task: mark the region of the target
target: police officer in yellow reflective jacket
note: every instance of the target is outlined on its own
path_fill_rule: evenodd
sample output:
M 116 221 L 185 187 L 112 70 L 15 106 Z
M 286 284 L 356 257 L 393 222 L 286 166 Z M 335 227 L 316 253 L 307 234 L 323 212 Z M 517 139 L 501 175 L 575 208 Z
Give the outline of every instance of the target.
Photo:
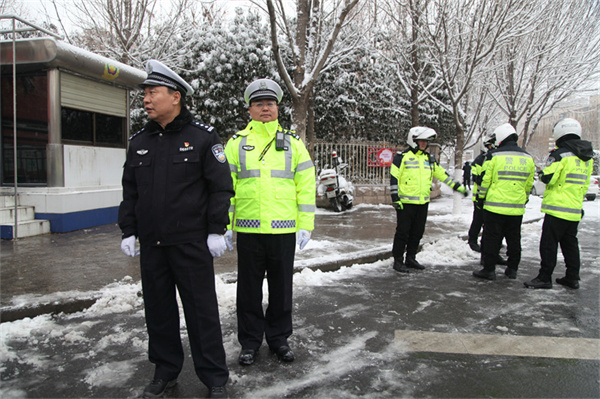
M 583 200 L 588 188 L 593 165 L 593 149 L 590 141 L 580 140 L 582 128 L 578 121 L 566 117 L 555 124 L 553 131 L 554 138 L 557 148 L 550 153 L 545 167 L 540 176 L 540 180 L 547 185 L 543 195 L 542 210 L 545 214 L 540 243 L 541 268 L 537 277 L 530 281 L 524 283 L 527 288 L 552 288 L 552 274 L 557 262 L 557 250 L 560 243 L 566 266 L 566 273 L 565 277 L 555 279 L 557 283 L 575 289 L 579 288 L 580 255 L 577 236 L 578 226 L 583 214 L 582 209 Z
M 517 145 L 518 136 L 513 126 L 507 123 L 497 127 L 494 131 L 494 144 L 497 148 L 489 151 L 483 165 L 481 184 L 478 193 L 478 206 L 484 208 L 483 257 L 484 266 L 482 270 L 473 272 L 475 277 L 491 280 L 496 280 L 495 269 L 502 240 L 506 238 L 508 259 L 505 274 L 509 279 L 515 279 L 521 256 L 521 226 L 526 204 L 533 184 L 535 168 L 532 156 Z
M 393 205 L 397 213 L 397 225 L 392 249 L 394 260 L 393 269 L 399 272 L 409 273 L 409 268 L 419 269 L 425 269 L 416 259 L 416 255 L 420 241 L 424 232 L 433 178 L 434 177 L 466 196 L 466 189 L 459 183 L 453 181 L 446 172 L 426 149 L 430 141 L 434 140 L 437 134 L 433 129 L 426 127 L 412 127 L 408 133 L 407 142 L 409 149 L 395 155 L 390 172 L 390 191 Z M 404 261 L 404 253 L 406 249 L 406 261 Z
M 473 212 L 473 216 L 469 231 L 468 232 L 468 244 L 473 251 L 480 252 L 481 248 L 478 242 L 478 237 L 483 225 L 483 210 L 477 206 L 477 197 L 479 185 L 481 184 L 482 174 L 482 168 L 487 152 L 493 148 L 493 142 L 494 140 L 492 135 L 488 133 L 483 137 L 481 145 L 482 145 L 482 150 L 481 154 L 477 156 L 471 165 L 471 171 L 473 178 L 473 185 L 472 198 L 474 207 Z
M 254 363 L 264 336 L 269 347 L 282 362 L 293 362 L 294 354 L 288 345 L 288 338 L 292 333 L 292 278 L 296 239 L 301 250 L 306 245 L 314 228 L 315 196 L 315 169 L 309 154 L 299 136 L 281 127 L 278 121 L 278 106 L 283 94 L 278 84 L 270 79 L 259 79 L 250 84 L 244 93 L 252 121 L 228 141 L 225 151 L 229 161 L 235 190 L 235 197 L 231 199 L 230 218 L 232 222 L 225 236 L 229 249 L 233 248 L 232 230 L 237 232 L 238 269 L 237 296 L 238 338 L 242 348 L 238 361 L 241 365 L 248 365 Z M 265 314 L 262 305 L 262 284 L 266 272 L 269 290 L 269 303 Z

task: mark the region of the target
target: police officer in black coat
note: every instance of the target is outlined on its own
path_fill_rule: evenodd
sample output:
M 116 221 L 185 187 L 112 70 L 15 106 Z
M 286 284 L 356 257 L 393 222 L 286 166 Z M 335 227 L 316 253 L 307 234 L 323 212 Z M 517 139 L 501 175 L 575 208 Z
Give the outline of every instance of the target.
M 144 90 L 144 106 L 151 122 L 131 138 L 123 173 L 123 200 L 119 209 L 119 225 L 123 233 L 122 250 L 128 256 L 141 255 L 141 272 L 146 321 L 149 338 L 149 360 L 156 365 L 153 380 L 144 390 L 143 397 L 158 397 L 167 389 L 175 385 L 183 364 L 184 356 L 180 335 L 179 309 L 176 299 L 176 287 L 182 301 L 196 375 L 210 389 L 209 397 L 227 397 L 225 386 L 229 374 L 223 345 L 215 286 L 213 258 L 223 255 L 226 247 L 224 235 L 229 219 L 228 214 L 229 200 L 234 194 L 229 167 L 219 137 L 213 128 L 194 120 L 184 102 L 185 96 L 193 93 L 193 89 L 179 76 L 160 62 L 152 60 L 147 63 L 148 78 L 141 85 Z M 136 237 L 140 238 L 140 249 L 135 248 Z

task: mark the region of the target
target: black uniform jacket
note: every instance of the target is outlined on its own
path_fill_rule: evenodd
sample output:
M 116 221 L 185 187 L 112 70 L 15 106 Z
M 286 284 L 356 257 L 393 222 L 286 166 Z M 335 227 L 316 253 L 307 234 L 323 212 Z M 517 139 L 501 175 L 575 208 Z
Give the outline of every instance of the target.
M 195 120 L 187 109 L 183 108 L 179 116 L 164 129 L 152 120 L 139 132 L 130 139 L 122 180 L 123 198 L 119 210 L 119 225 L 125 238 L 136 234 L 142 244 L 148 243 L 159 246 L 180 244 L 203 240 L 211 233 L 223 234 L 229 221 L 228 211 L 231 198 L 234 194 L 230 170 L 219 137 L 213 127 L 205 125 Z

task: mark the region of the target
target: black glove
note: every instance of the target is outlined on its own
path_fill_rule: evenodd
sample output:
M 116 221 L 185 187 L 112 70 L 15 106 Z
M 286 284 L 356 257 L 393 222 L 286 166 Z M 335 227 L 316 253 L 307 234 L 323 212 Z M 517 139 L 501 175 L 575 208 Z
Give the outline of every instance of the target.
M 485 199 L 483 198 L 478 197 L 476 203 L 476 207 L 481 210 L 483 210 L 484 206 Z
M 400 202 L 393 202 L 392 204 L 395 209 L 398 210 L 403 210 L 403 204 Z

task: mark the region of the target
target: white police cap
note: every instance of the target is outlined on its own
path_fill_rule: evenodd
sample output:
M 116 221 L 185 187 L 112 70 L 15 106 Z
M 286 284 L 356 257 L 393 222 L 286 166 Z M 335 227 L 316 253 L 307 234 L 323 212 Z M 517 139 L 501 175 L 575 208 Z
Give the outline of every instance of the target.
M 248 104 L 255 100 L 262 99 L 272 99 L 277 101 L 278 104 L 281 101 L 283 94 L 281 87 L 277 83 L 270 79 L 258 79 L 250 84 L 245 91 L 244 95 L 245 101 Z
M 164 64 L 156 60 L 149 60 L 146 65 L 146 71 L 148 75 L 145 81 L 140 84 L 141 89 L 147 86 L 164 86 L 180 92 L 185 96 L 193 95 L 194 89 L 177 74 Z

